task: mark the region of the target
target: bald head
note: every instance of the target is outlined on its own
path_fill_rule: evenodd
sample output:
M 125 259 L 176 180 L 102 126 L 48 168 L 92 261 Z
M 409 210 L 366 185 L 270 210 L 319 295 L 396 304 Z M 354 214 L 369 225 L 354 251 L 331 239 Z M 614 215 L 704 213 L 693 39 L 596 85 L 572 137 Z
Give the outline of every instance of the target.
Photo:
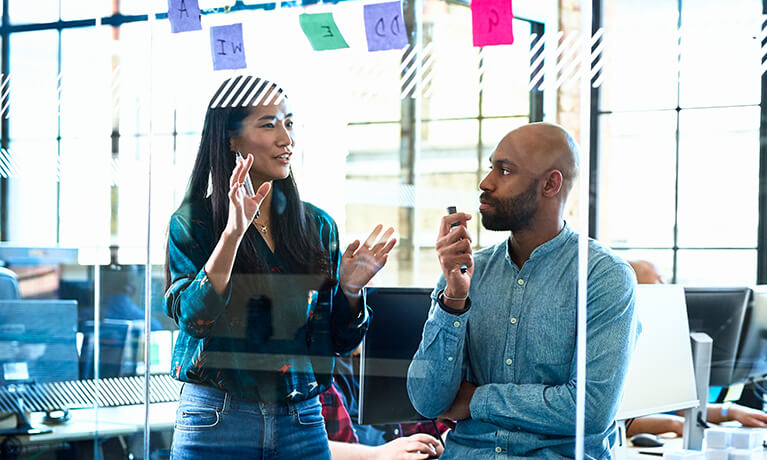
M 510 149 L 516 153 L 521 167 L 528 170 L 532 175 L 539 176 L 550 170 L 557 170 L 561 172 L 563 180 L 562 185 L 563 197 L 567 196 L 578 173 L 579 155 L 579 147 L 569 132 L 558 125 L 549 123 L 540 122 L 525 125 L 509 132 L 499 143 L 498 149 Z

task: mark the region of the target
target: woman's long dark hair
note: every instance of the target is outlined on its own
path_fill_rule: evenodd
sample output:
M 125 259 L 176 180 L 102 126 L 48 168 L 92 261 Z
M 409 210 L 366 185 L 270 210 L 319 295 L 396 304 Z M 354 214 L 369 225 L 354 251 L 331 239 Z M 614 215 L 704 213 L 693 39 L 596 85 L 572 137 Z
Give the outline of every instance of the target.
M 229 205 L 229 181 L 236 162 L 234 153 L 230 148 L 230 138 L 241 134 L 242 122 L 250 113 L 250 105 L 214 106 L 214 101 L 228 85 L 228 79 L 220 87 L 209 104 L 205 119 L 198 152 L 183 202 L 205 203 L 210 182 L 210 209 L 215 240 L 219 239 L 227 224 Z M 304 208 L 291 170 L 287 178 L 273 181 L 271 195 L 270 222 L 275 249 L 292 273 L 317 273 L 332 277 L 327 249 L 323 247 L 314 219 Z M 269 270 L 264 259 L 257 250 L 257 230 L 251 225 L 238 248 L 233 271 L 239 273 L 263 273 Z M 248 86 L 247 82 L 238 86 L 238 80 L 245 77 L 237 77 L 228 91 L 239 86 L 241 91 Z M 229 98 L 225 93 L 221 99 Z

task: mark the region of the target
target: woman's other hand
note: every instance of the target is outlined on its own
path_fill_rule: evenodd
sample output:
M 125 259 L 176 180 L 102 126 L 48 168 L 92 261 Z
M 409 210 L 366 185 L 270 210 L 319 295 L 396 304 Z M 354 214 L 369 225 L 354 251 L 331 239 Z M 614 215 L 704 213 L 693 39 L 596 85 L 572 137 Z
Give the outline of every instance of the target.
M 384 226 L 378 224 L 362 245 L 358 239 L 349 245 L 342 256 L 340 270 L 340 285 L 347 297 L 358 297 L 361 290 L 385 264 L 389 253 L 397 241 L 392 236 L 395 230 L 390 227 L 379 237 Z
M 271 187 L 271 182 L 266 182 L 261 185 L 252 197 L 247 195 L 244 184 L 248 173 L 254 159 L 252 154 L 248 154 L 247 159 L 236 165 L 230 178 L 229 203 L 229 213 L 226 227 L 224 231 L 239 239 L 244 235 L 257 213 L 263 201 L 270 191 Z

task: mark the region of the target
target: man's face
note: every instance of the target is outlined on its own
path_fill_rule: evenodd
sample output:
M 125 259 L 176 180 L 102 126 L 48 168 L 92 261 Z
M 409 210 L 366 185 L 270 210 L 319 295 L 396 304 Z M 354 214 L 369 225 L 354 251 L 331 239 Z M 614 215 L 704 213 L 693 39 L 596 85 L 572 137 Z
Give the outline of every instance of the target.
M 532 169 L 533 165 L 529 164 L 528 157 L 517 150 L 513 142 L 506 142 L 502 141 L 490 158 L 491 166 L 490 171 L 480 184 L 482 192 L 480 199 L 480 210 L 483 226 L 489 230 L 516 232 L 530 228 L 533 223 L 539 207 L 539 176 Z
M 480 197 L 480 211 L 482 218 L 482 224 L 487 230 L 517 232 L 529 228 L 533 221 L 538 207 L 538 180 L 533 180 L 527 189 L 513 196 L 503 196 L 499 193 L 491 193 L 484 190 Z

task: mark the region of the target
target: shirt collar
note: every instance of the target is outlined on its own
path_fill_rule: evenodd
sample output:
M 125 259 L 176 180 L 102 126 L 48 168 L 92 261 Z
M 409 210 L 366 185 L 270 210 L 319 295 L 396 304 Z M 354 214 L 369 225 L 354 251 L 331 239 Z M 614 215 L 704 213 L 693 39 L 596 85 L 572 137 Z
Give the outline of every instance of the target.
M 532 253 L 529 260 L 548 254 L 561 248 L 575 233 L 565 221 L 562 230 L 553 238 L 535 248 Z M 511 235 L 506 241 L 505 249 L 506 251 L 506 259 L 513 264 L 509 254 L 509 247 L 511 240 Z

